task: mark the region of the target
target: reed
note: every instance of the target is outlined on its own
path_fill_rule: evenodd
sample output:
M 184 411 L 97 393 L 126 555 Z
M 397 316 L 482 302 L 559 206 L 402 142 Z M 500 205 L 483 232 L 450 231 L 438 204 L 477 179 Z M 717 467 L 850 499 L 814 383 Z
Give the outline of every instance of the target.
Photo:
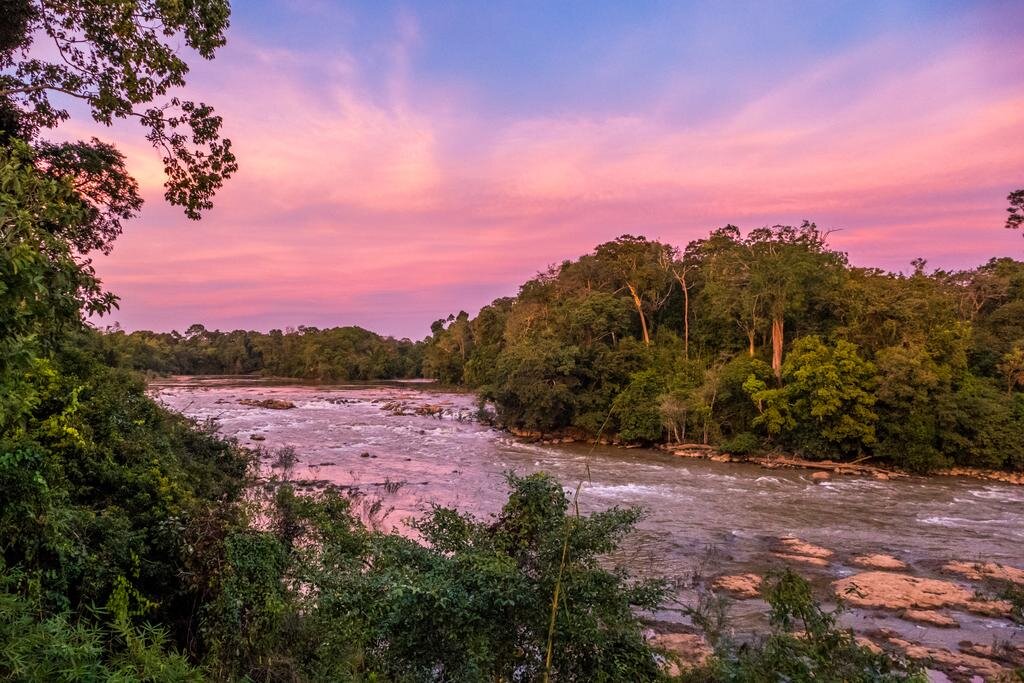
M 550 683 L 550 674 L 552 662 L 554 634 L 561 592 L 561 585 L 568 554 L 569 543 L 572 531 L 579 516 L 579 498 L 585 481 L 590 482 L 591 476 L 589 464 L 592 455 L 600 441 L 611 415 L 610 409 L 596 436 L 584 462 L 585 468 L 585 479 L 581 479 L 577 484 L 573 497 L 573 504 L 574 516 L 567 518 L 561 551 L 560 565 L 553 593 L 548 631 L 547 636 L 543 683 Z

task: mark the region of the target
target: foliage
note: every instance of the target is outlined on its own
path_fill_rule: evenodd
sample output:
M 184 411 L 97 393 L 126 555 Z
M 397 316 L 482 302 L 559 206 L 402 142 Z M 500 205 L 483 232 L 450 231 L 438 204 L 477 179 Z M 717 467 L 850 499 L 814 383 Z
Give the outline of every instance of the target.
M 853 632 L 838 625 L 835 612 L 826 612 L 814 601 L 808 582 L 788 569 L 783 572 L 767 578 L 762 592 L 770 607 L 771 633 L 753 642 L 739 643 L 727 638 L 719 639 L 714 657 L 706 666 L 684 675 L 684 680 L 692 682 L 754 682 L 823 680 L 871 683 L 905 681 L 926 682 L 927 678 L 923 671 L 905 660 L 874 652 L 857 642 Z
M 8 566 L 18 566 L 22 577 L 19 587 L 54 609 L 80 611 L 107 604 L 117 594 L 124 608 L 185 630 L 196 627 L 195 601 L 210 587 L 201 581 L 181 580 L 187 568 L 197 571 L 216 559 L 195 546 L 197 534 L 215 539 L 218 529 L 240 521 L 239 511 L 232 509 L 244 490 L 248 457 L 233 445 L 160 408 L 146 396 L 142 382 L 134 375 L 102 366 L 86 350 L 66 348 L 34 378 L 36 400 L 18 428 L 6 430 L 0 437 L 0 549 Z M 67 345 L 88 346 L 88 337 L 77 337 Z
M 1011 192 L 1008 196 L 1007 199 L 1009 205 L 1007 209 L 1008 214 L 1005 226 L 1008 229 L 1018 229 L 1024 222 L 1024 189 Z
M 556 680 L 653 681 L 661 676 L 634 610 L 652 610 L 665 594 L 662 583 L 632 581 L 622 568 L 608 568 L 599 558 L 613 550 L 639 517 L 638 511 L 613 509 L 588 516 L 569 514 L 569 502 L 561 486 L 545 474 L 520 477 L 509 474 L 510 499 L 493 522 L 478 521 L 455 510 L 437 507 L 413 524 L 424 542 L 369 530 L 356 519 L 349 500 L 330 490 L 311 496 L 294 496 L 284 480 L 263 509 L 270 522 L 268 531 L 245 531 L 229 538 L 223 593 L 211 611 L 210 627 L 217 639 L 213 649 L 221 676 L 271 680 L 361 678 L 372 680 L 537 680 L 541 676 L 552 592 L 559 573 L 563 540 L 568 539 L 567 562 L 560 576 L 564 607 L 557 615 L 552 675 Z
M 167 651 L 167 636 L 162 630 L 151 626 L 133 627 L 126 624 L 113 625 L 108 631 L 98 626 L 72 621 L 65 612 L 45 617 L 40 605 L 9 589 L 16 576 L 5 573 L 0 578 L 3 584 L 0 594 L 0 678 L 7 680 L 42 681 L 144 681 L 179 682 L 203 680 L 201 674 L 180 654 Z
M 631 375 L 630 382 L 616 398 L 613 404 L 613 411 L 618 420 L 619 429 L 618 433 L 623 440 L 631 442 L 655 442 L 661 439 L 663 432 L 662 416 L 660 411 L 659 399 L 665 388 L 660 375 L 652 369 Z
M 696 441 L 749 451 L 773 447 L 798 451 L 809 457 L 872 457 L 921 473 L 952 464 L 1019 469 L 1024 423 L 1016 420 L 1022 395 L 1020 348 L 1024 348 L 1024 263 L 1008 258 L 994 259 L 973 270 L 928 272 L 926 262 L 916 259 L 909 275 L 852 267 L 844 255 L 827 247 L 827 234 L 808 222 L 798 226 L 771 226 L 744 233 L 729 224 L 682 250 L 630 234 L 596 247 L 592 253 L 554 266 L 522 285 L 517 298 L 496 300 L 474 319 L 462 313 L 437 322 L 422 346 L 424 375 L 471 387 L 495 407 L 497 422 L 509 428 L 555 433 L 564 430 L 625 441 Z M 730 441 L 738 435 L 760 433 L 759 443 Z M 998 401 L 992 388 L 1001 386 L 1005 400 Z
M 53 94 L 85 102 L 95 122 L 110 126 L 117 119 L 136 118 L 146 130 L 146 138 L 161 154 L 166 176 L 165 197 L 170 203 L 182 206 L 191 219 L 212 206 L 212 196 L 238 167 L 229 140 L 220 137 L 221 120 L 209 105 L 169 96 L 170 90 L 184 85 L 189 66 L 179 53 L 179 44 L 208 60 L 223 43 L 230 10 L 226 0 L 198 0 L 184 3 L 153 0 L 111 3 L 100 0 L 66 0 L 59 2 L 12 0 L 5 4 L 0 61 L 0 108 L 9 113 L 6 134 L 34 138 L 40 128 L 51 128 L 70 118 L 67 110 L 50 98 Z M 94 226 L 107 243 L 120 231 L 120 220 L 136 213 L 140 202 L 117 154 L 97 140 L 42 147 L 51 170 L 78 179 L 91 178 L 90 187 L 81 192 L 83 198 L 110 209 Z M 45 59 L 35 43 L 46 40 L 55 58 Z
M 107 329 L 102 336 L 103 349 L 107 363 L 160 374 L 245 374 L 257 372 L 273 376 L 333 381 L 404 378 L 421 376 L 422 348 L 407 339 L 399 340 L 381 336 L 358 327 L 343 327 L 324 329 L 305 327 L 284 331 L 272 330 L 268 333 L 240 330 L 222 332 L 194 324 L 183 334 L 176 331 L 161 333 L 142 331 L 128 333 L 116 328 Z
M 871 363 L 862 359 L 853 345 L 840 339 L 833 347 L 826 346 L 818 337 L 798 338 L 782 368 L 782 387 L 769 389 L 764 382 L 752 376 L 744 386 L 759 409 L 759 416 L 752 421 L 753 426 L 762 428 L 771 436 L 780 438 L 785 445 L 799 452 L 814 455 L 826 455 L 834 451 L 844 455 L 858 455 L 875 443 L 875 423 L 878 417 L 872 410 L 875 400 L 873 393 L 875 368 Z
M 722 451 L 729 454 L 742 456 L 753 454 L 760 448 L 761 442 L 759 438 L 754 434 L 750 432 L 743 432 L 724 442 L 721 446 Z

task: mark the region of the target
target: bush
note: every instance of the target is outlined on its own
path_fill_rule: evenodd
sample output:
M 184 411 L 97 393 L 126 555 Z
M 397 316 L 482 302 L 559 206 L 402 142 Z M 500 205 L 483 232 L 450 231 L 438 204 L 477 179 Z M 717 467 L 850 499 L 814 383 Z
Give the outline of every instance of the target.
M 618 431 L 620 438 L 627 442 L 650 442 L 659 441 L 664 433 L 664 429 L 660 405 L 660 396 L 664 393 L 665 385 L 659 374 L 652 369 L 633 374 L 630 383 L 616 398 L 613 404 L 613 414 L 617 417 L 619 425 Z
M 46 610 L 39 603 L 9 590 L 12 584 L 20 583 L 21 577 L 16 573 L 3 571 L 0 575 L 0 679 L 11 681 L 158 681 L 165 682 L 202 680 L 198 670 L 189 665 L 184 656 L 169 647 L 166 632 L 151 626 L 131 627 L 124 623 L 104 627 L 83 623 L 65 611 L 46 616 Z
M 859 644 L 851 630 L 838 626 L 835 612 L 826 612 L 814 601 L 808 581 L 787 569 L 781 573 L 767 577 L 762 593 L 771 608 L 770 617 L 771 630 L 768 635 L 752 642 L 741 643 L 725 637 L 717 640 L 715 656 L 706 666 L 686 674 L 683 680 L 695 683 L 802 681 L 843 681 L 849 683 L 882 683 L 904 681 L 926 683 L 927 679 L 923 671 L 906 660 L 875 652 Z
M 17 589 L 38 599 L 40 604 L 56 613 L 86 614 L 118 597 L 127 615 L 161 621 L 181 644 L 198 629 L 199 610 L 210 590 L 222 552 L 218 545 L 227 529 L 245 522 L 238 504 L 245 489 L 249 457 L 237 446 L 160 407 L 146 395 L 143 382 L 136 374 L 99 365 L 89 351 L 90 339 L 84 335 L 70 341 L 49 364 L 51 370 L 34 378 L 39 401 L 20 427 L 0 432 L 0 538 L 4 538 L 3 561 L 21 572 Z
M 723 452 L 734 455 L 743 456 L 749 455 L 754 453 L 761 449 L 761 440 L 754 434 L 750 432 L 743 432 L 736 435 L 722 444 L 721 449 Z
M 229 540 L 223 592 L 211 613 L 210 628 L 216 657 L 213 663 L 223 675 L 258 680 L 283 679 L 334 680 L 348 676 L 376 680 L 539 680 L 543 675 L 552 600 L 557 583 L 561 599 L 552 639 L 552 677 L 562 681 L 635 681 L 661 678 L 653 650 L 646 641 L 636 612 L 656 608 L 665 593 L 661 582 L 632 581 L 624 569 L 607 567 L 599 558 L 614 550 L 639 517 L 639 511 L 614 509 L 583 517 L 569 513 L 569 501 L 562 487 L 548 476 L 539 474 L 523 478 L 509 475 L 510 497 L 496 520 L 484 522 L 440 506 L 414 524 L 426 545 L 398 535 L 369 531 L 355 518 L 349 500 L 335 492 L 293 497 L 274 494 L 265 511 L 271 529 L 292 529 L 288 539 L 275 532 L 247 532 Z M 277 523 L 282 515 L 292 521 L 287 526 Z

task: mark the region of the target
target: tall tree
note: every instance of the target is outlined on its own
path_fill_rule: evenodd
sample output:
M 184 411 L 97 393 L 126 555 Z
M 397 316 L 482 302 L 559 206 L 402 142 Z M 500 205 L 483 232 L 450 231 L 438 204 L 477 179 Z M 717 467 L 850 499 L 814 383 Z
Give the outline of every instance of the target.
M 710 314 L 734 323 L 744 335 L 749 356 L 754 357 L 756 337 L 764 324 L 762 294 L 752 287 L 752 267 L 750 255 L 737 226 L 727 225 L 712 232 L 707 238 L 693 242 L 686 249 L 687 257 L 697 263 L 702 277 L 704 307 Z
M 682 257 L 674 260 L 669 259 L 666 253 L 664 264 L 666 268 L 672 275 L 680 287 L 683 299 L 683 327 L 684 357 L 689 360 L 690 316 L 690 289 L 693 281 L 687 279 L 696 268 L 694 263 L 687 261 L 684 253 Z
M 670 291 L 671 281 L 662 264 L 673 259 L 673 248 L 667 245 L 641 237 L 623 235 L 615 240 L 598 246 L 595 250 L 595 261 L 614 273 L 619 288 L 628 291 L 639 317 L 645 346 L 651 346 L 650 314 L 656 312 L 664 303 Z
M 771 324 L 772 368 L 777 380 L 781 382 L 785 328 L 787 320 L 803 314 L 815 300 L 820 301 L 834 295 L 845 277 L 846 255 L 828 249 L 825 234 L 818 230 L 815 224 L 806 221 L 798 227 L 776 225 L 772 227 L 753 230 L 744 241 L 750 256 L 750 286 L 760 294 L 759 303 Z

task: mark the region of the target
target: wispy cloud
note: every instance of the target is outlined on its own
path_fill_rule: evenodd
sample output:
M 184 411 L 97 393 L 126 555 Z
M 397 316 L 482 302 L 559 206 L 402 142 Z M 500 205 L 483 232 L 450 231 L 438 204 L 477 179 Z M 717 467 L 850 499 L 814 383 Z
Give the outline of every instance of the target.
M 372 70 L 361 57 L 333 46 L 313 54 L 258 46 L 236 39 L 229 51 L 197 79 L 195 89 L 222 112 L 243 166 L 207 219 L 195 226 L 158 202 L 159 167 L 140 143 L 126 148 L 152 199 L 140 224 L 132 226 L 111 257 L 99 260 L 101 274 L 125 302 L 120 318 L 129 326 L 180 327 L 195 319 L 214 324 L 345 324 L 355 320 L 390 332 L 419 336 L 431 320 L 451 310 L 476 308 L 550 262 L 574 256 L 623 232 L 639 232 L 682 244 L 727 221 L 747 227 L 809 218 L 840 230 L 834 241 L 861 263 L 897 268 L 920 254 L 940 265 L 971 265 L 993 255 L 1019 252 L 1019 238 L 999 230 L 1003 198 L 1013 183 L 1024 180 L 1024 81 L 1004 75 L 1024 72 L 1024 52 L 964 39 L 923 55 L 912 46 L 884 36 L 803 68 L 770 88 L 753 87 L 742 104 L 716 117 L 673 115 L 639 108 L 626 114 L 579 110 L 535 117 L 493 118 L 473 110 L 472 84 L 435 83 L 417 78 L 417 51 L 428 38 L 413 14 L 398 13 L 391 41 Z

